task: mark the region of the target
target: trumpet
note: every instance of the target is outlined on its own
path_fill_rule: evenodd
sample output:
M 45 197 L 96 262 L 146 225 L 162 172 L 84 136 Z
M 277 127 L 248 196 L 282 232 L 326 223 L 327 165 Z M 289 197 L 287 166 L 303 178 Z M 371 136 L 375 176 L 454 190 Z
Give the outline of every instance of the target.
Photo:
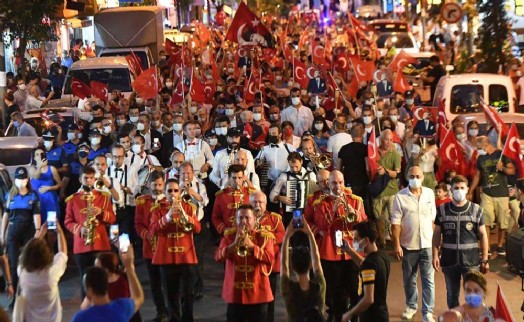
M 180 209 L 179 220 L 183 228 L 183 231 L 186 232 L 190 232 L 194 230 L 194 224 L 188 221 L 187 214 L 183 208 L 182 205 L 181 201 L 175 201 L 177 202 Z
M 96 181 L 95 180 L 94 186 L 96 190 L 100 190 L 104 189 L 105 185 L 105 183 L 102 176 L 103 176 L 102 173 Z
M 191 187 L 191 184 L 188 179 L 186 179 L 184 180 L 185 186 L 180 195 L 181 200 L 186 203 L 188 203 L 190 202 L 192 198 L 190 194 L 188 189 Z
M 246 246 L 243 238 L 242 240 L 240 240 L 237 246 L 237 255 L 241 257 L 245 257 L 247 256 L 249 251 L 247 246 Z M 242 230 L 244 237 L 244 239 L 247 234 L 247 226 L 244 226 Z
M 343 216 L 341 216 L 342 220 L 347 224 L 357 221 L 357 217 L 355 209 L 349 205 L 346 199 L 344 194 L 343 193 L 340 195 L 335 195 L 335 199 L 333 203 L 333 213 L 336 215 L 339 207 L 343 206 Z

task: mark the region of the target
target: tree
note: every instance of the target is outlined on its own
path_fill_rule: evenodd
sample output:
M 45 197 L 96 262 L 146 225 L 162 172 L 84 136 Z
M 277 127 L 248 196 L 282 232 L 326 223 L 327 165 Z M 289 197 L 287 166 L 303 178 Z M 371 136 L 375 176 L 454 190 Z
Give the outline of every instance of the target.
M 506 15 L 505 1 L 479 0 L 479 14 L 482 18 L 482 27 L 478 34 L 481 35 L 480 44 L 479 46 L 483 54 L 486 72 L 494 73 L 498 72 L 500 65 L 504 65 L 508 59 L 510 55 L 507 44 L 509 30 L 508 19 Z
M 9 44 L 16 39 L 20 40 L 17 52 L 20 57 L 24 57 L 27 45 L 29 41 L 40 42 L 56 40 L 55 25 L 57 23 L 56 16 L 60 5 L 63 5 L 64 0 L 2 0 L 0 3 L 0 30 L 5 32 L 5 36 L 4 43 Z M 22 67 L 24 67 L 24 60 L 22 59 Z

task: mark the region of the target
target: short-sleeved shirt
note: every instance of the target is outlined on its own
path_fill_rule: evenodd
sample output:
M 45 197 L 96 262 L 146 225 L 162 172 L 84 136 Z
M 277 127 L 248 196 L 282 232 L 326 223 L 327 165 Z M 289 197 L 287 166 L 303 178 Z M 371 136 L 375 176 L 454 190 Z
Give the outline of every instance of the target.
M 33 214 L 40 214 L 40 204 L 38 196 L 36 192 L 31 191 L 24 195 L 17 194 L 10 199 L 8 193 L 5 197 L 6 203 L 8 199 L 9 201 L 5 208 L 9 210 L 9 221 L 12 223 L 33 223 Z
M 509 195 L 507 176 L 502 172 L 496 171 L 497 164 L 501 159 L 505 166 L 506 165 L 512 162 L 508 158 L 504 156 L 501 158 L 502 150 L 496 150 L 493 154 L 479 155 L 477 159 L 477 168 L 480 173 L 480 185 L 482 188 L 482 192 L 492 197 L 508 197 Z
M 111 301 L 109 304 L 103 305 L 98 305 L 92 306 L 84 310 L 78 312 L 73 316 L 72 322 L 98 322 L 102 321 L 107 322 L 128 322 L 134 314 L 135 308 L 134 299 L 122 298 Z
M 387 288 L 390 271 L 390 262 L 388 257 L 383 251 L 378 251 L 368 254 L 362 264 L 360 274 L 362 289 L 359 290 L 359 294 L 362 298 L 363 296 L 364 285 L 374 284 L 374 299 L 373 303 L 366 311 L 359 315 L 359 320 L 362 322 L 374 322 L 376 321 L 389 322 L 389 316 L 386 298 L 387 294 Z
M 308 291 L 301 290 L 298 282 L 292 281 L 288 276 L 282 276 L 281 281 L 281 292 L 285 302 L 288 319 L 289 322 L 293 322 L 302 313 L 309 309 L 316 307 L 323 313 L 324 311 L 326 284 L 323 274 L 317 271 L 314 276 L 310 281 L 310 287 Z
M 446 75 L 446 71 L 442 65 L 437 65 L 432 69 L 428 72 L 427 77 L 434 77 L 434 80 L 430 84 L 431 99 L 433 99 L 434 94 L 440 78 Z
M 367 146 L 360 142 L 353 142 L 343 146 L 339 151 L 338 156 L 341 160 L 342 165 L 344 166 L 343 170 L 345 182 L 351 186 L 366 186 L 369 182 L 369 178 L 366 169 L 366 164 L 365 159 L 367 156 Z
M 380 166 L 387 170 L 392 170 L 401 169 L 401 157 L 399 153 L 394 149 L 390 149 L 386 154 L 381 156 L 378 162 Z M 380 197 L 390 196 L 394 195 L 399 191 L 398 186 L 398 177 L 396 178 L 391 178 L 386 188 L 382 192 L 379 196 Z

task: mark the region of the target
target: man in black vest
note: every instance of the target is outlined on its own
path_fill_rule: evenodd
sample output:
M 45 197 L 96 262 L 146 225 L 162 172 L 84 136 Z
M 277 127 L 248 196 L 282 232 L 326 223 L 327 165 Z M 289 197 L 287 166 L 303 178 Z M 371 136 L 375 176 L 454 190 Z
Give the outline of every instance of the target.
M 453 194 L 452 201 L 441 205 L 437 210 L 433 239 L 433 266 L 437 272 L 441 267 L 445 276 L 447 292 L 447 304 L 450 309 L 458 306 L 461 283 L 461 278 L 470 270 L 481 270 L 484 274 L 489 269 L 488 256 L 488 238 L 484 221 L 483 209 L 478 204 L 468 201 L 466 197 L 468 190 L 468 181 L 464 176 L 458 175 L 451 180 Z M 479 249 L 479 240 L 481 249 Z M 441 253 L 439 259 L 439 250 Z

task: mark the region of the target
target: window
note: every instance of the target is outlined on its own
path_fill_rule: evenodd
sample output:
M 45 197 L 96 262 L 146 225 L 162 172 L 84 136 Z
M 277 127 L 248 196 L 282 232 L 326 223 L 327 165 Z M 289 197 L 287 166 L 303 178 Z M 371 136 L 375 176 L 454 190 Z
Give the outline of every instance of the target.
M 483 85 L 455 85 L 451 90 L 450 110 L 452 114 L 457 114 L 478 113 L 482 112 L 482 107 L 480 103 L 480 98 L 483 97 Z
M 385 43 L 388 38 L 391 38 L 395 47 L 399 50 L 402 48 L 413 48 L 415 47 L 412 41 L 412 40 L 407 33 L 383 33 L 381 34 L 380 34 L 377 40 L 377 44 L 378 48 L 385 48 Z
M 489 105 L 495 108 L 499 112 L 509 112 L 509 106 L 508 95 L 506 87 L 502 85 L 498 84 L 493 84 L 489 86 Z
M 17 148 L 0 149 L 0 162 L 6 166 L 13 166 L 26 165 L 30 163 L 31 159 L 32 148 L 21 148 L 17 147 Z
M 108 68 L 106 69 L 97 69 L 69 70 L 66 82 L 64 94 L 72 94 L 71 87 L 72 78 L 78 79 L 88 86 L 92 80 L 100 82 L 105 84 L 109 84 L 109 92 L 116 90 L 123 92 L 132 92 L 130 74 L 129 69 L 125 68 Z
M 147 53 L 144 51 L 133 51 L 133 52 L 138 58 L 141 66 L 143 70 L 145 70 L 149 68 L 148 64 L 148 60 Z M 107 57 L 120 56 L 124 57 L 132 53 L 129 51 L 120 51 L 118 52 L 105 52 L 100 55 L 100 57 Z

